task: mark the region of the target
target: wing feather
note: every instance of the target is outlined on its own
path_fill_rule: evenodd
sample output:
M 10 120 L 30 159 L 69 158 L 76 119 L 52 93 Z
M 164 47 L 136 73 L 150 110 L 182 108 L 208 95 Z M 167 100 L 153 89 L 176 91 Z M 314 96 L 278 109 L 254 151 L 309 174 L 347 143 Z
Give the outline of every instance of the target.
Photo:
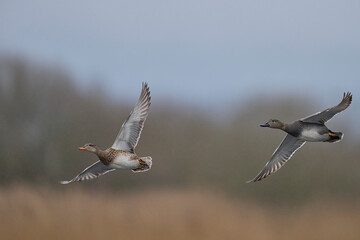
M 298 139 L 288 134 L 287 134 L 278 148 L 276 149 L 271 158 L 264 167 L 255 178 L 247 182 L 256 182 L 261 180 L 274 173 L 280 169 L 292 156 L 295 152 L 305 144 L 305 141 L 301 140 Z
M 102 162 L 98 161 L 96 162 L 84 170 L 70 181 L 62 181 L 59 183 L 64 184 L 68 184 L 73 182 L 89 180 L 94 179 L 111 171 L 116 170 L 103 164 Z
M 149 109 L 151 104 L 150 99 L 151 101 L 150 91 L 147 83 L 142 83 L 142 90 L 139 98 L 134 108 L 126 120 L 123 124 L 117 136 L 115 141 L 111 147 L 117 150 L 121 150 L 131 152 L 133 153 L 136 146 L 140 137 L 146 119 L 148 115 Z
M 323 124 L 342 111 L 343 111 L 351 104 L 352 100 L 352 95 L 349 91 L 348 93 L 344 93 L 342 101 L 336 106 L 327 109 L 321 112 L 314 114 L 303 119 L 301 121 L 313 123 L 318 123 Z

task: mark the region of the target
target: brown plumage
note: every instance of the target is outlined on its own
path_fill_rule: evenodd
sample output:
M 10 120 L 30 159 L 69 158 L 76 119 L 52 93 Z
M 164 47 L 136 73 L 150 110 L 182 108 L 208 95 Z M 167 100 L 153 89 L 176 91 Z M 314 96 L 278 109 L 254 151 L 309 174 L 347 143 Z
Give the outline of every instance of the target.
M 127 155 L 131 156 L 131 159 L 136 160 L 137 160 L 140 158 L 134 154 L 124 151 L 120 150 L 116 150 L 112 148 L 109 148 L 105 150 L 104 151 L 100 150 L 96 152 L 97 155 L 101 162 L 105 165 L 110 165 L 118 156 L 123 155 Z
M 117 169 L 130 170 L 134 172 L 143 172 L 149 170 L 152 164 L 152 157 L 138 157 L 135 153 L 135 148 L 138 142 L 148 114 L 151 103 L 150 91 L 147 83 L 142 83 L 142 90 L 139 98 L 134 108 L 122 126 L 112 146 L 104 151 L 100 149 L 95 145 L 90 143 L 83 146 L 79 150 L 89 151 L 97 155 L 100 160 L 87 168 L 70 181 L 62 181 L 61 184 L 66 184 L 77 181 L 81 181 L 93 179 L 105 174 L 106 173 Z

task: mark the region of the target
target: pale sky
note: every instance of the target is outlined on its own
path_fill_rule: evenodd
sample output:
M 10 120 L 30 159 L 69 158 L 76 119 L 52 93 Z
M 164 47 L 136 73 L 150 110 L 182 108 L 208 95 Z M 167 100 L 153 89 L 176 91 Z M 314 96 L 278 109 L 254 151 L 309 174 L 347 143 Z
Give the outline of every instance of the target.
M 137 1 L 133 0 L 125 1 L 116 0 L 110 1 L 80 0 L 63 1 L 43 0 L 22 1 L 18 0 L 1 0 L 0 5 L 0 56 L 6 54 L 15 54 L 36 62 L 60 66 L 73 74 L 78 83 L 84 86 L 90 84 L 96 79 L 101 79 L 105 90 L 117 99 L 126 98 L 133 101 L 137 98 L 142 81 L 149 82 L 154 98 L 165 98 L 182 103 L 203 107 L 221 107 L 262 94 L 272 95 L 295 94 L 305 98 L 313 98 L 318 96 L 321 106 L 332 105 L 339 101 L 344 91 L 351 91 L 354 95 L 354 102 L 360 102 L 360 1 L 332 1 L 328 0 L 274 1 L 205 0 L 201 1 L 191 0 L 173 1 L 165 0 Z

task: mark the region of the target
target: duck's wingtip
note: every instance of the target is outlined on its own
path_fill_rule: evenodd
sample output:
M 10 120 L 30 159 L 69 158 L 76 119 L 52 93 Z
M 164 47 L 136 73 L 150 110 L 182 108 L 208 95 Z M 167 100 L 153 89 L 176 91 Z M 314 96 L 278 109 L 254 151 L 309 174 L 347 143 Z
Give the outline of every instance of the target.
M 249 184 L 250 183 L 255 182 L 254 179 L 252 179 L 245 182 L 245 183 Z
M 353 96 L 351 92 L 349 90 L 348 92 L 344 92 L 343 97 L 345 99 L 349 99 L 351 101 L 352 100 L 352 96 Z
M 71 181 L 59 181 L 60 184 L 65 185 L 71 183 Z

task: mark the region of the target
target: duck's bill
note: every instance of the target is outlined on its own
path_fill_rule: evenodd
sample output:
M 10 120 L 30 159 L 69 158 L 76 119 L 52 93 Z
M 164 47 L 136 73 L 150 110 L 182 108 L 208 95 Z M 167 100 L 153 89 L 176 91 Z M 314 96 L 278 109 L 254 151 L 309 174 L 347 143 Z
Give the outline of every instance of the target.
M 266 124 L 261 124 L 260 127 L 269 127 L 270 126 L 269 123 L 264 123 Z
M 85 151 L 87 149 L 83 147 L 79 147 L 78 150 L 82 150 Z

